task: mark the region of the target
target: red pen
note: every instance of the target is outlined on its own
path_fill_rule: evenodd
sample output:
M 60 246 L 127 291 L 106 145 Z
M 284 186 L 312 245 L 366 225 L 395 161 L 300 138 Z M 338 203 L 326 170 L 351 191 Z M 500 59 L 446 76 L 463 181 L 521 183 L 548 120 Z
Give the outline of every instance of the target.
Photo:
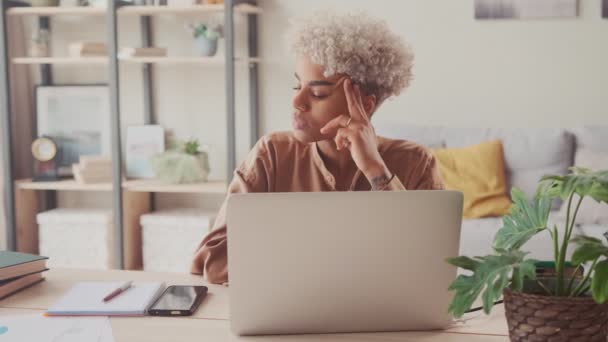
M 125 283 L 120 287 L 116 289 L 103 298 L 103 302 L 106 302 L 117 296 L 132 286 L 132 281 L 128 281 Z

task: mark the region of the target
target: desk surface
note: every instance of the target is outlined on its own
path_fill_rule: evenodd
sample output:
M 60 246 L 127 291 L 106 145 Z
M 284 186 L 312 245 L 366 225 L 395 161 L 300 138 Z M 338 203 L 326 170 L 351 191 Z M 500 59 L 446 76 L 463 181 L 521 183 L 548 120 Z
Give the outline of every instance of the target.
M 110 281 L 123 280 L 146 281 L 164 281 L 167 285 L 176 284 L 201 284 L 209 287 L 209 294 L 194 315 L 188 318 L 148 317 L 110 318 L 114 336 L 117 342 L 147 342 L 177 340 L 184 341 L 306 341 L 314 340 L 329 341 L 443 341 L 449 342 L 472 341 L 509 341 L 503 307 L 498 305 L 490 316 L 485 316 L 479 313 L 468 314 L 463 321 L 455 323 L 454 327 L 448 330 L 439 332 L 358 333 L 354 334 L 304 335 L 248 337 L 239 337 L 232 334 L 229 329 L 228 288 L 218 285 L 212 285 L 205 282 L 201 277 L 188 274 L 142 272 L 134 271 L 108 271 L 65 269 L 54 269 L 45 273 L 45 281 L 0 301 L 0 316 L 5 315 L 42 313 L 75 283 L 81 281 Z

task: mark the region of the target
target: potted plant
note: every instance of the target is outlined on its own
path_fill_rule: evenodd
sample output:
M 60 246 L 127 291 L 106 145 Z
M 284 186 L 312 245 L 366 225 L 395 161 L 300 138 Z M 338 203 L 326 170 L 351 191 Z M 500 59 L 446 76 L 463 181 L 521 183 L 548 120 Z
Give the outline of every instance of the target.
M 28 55 L 31 57 L 48 57 L 50 54 L 50 34 L 49 30 L 45 29 L 40 29 L 33 31 L 32 36 L 30 40 L 28 51 Z
M 153 157 L 151 163 L 157 177 L 161 180 L 167 183 L 188 183 L 206 181 L 210 170 L 207 153 L 204 151 L 200 151 L 200 143 L 196 140 L 191 140 L 186 142 Z
M 493 245 L 494 254 L 472 257 L 463 256 L 449 258 L 448 262 L 470 272 L 458 276 L 448 289 L 456 292 L 448 310 L 456 317 L 460 317 L 469 310 L 476 299 L 481 296 L 485 314 L 489 313 L 497 300 L 503 295 L 510 337 L 511 341 L 570 341 L 576 337 L 576 341 L 606 341 L 608 330 L 608 245 L 599 239 L 587 236 L 572 237 L 578 211 L 584 197 L 590 197 L 598 202 L 608 203 L 608 170 L 594 172 L 583 168 L 572 168 L 570 173 L 564 176 L 546 176 L 541 179 L 535 198 L 531 201 L 518 189 L 512 189 L 513 205 L 509 214 L 503 217 L 503 226 L 496 234 Z M 548 276 L 537 276 L 539 262 L 529 258 L 521 248 L 530 238 L 539 233 L 550 233 L 554 252 L 554 266 Z M 552 201 L 558 198 L 566 201 L 567 211 L 563 232 L 559 233 L 557 225 L 548 228 L 548 219 Z M 576 247 L 569 264 L 565 258 L 570 245 Z
M 191 32 L 195 40 L 195 48 L 197 52 L 200 56 L 214 56 L 217 51 L 218 40 L 222 35 L 222 29 L 221 25 L 210 26 L 206 24 L 202 23 L 192 24 L 187 25 L 187 29 Z

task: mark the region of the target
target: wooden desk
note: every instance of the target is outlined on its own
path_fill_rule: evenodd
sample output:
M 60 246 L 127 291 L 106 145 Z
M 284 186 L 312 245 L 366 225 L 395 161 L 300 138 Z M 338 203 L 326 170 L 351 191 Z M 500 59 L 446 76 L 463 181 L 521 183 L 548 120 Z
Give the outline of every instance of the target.
M 0 301 L 0 316 L 20 314 L 42 313 L 75 283 L 81 281 L 110 281 L 123 280 L 146 281 L 164 281 L 167 285 L 176 284 L 201 284 L 209 286 L 209 294 L 197 311 L 194 316 L 185 318 L 146 317 L 110 318 L 114 336 L 117 342 L 193 341 L 307 341 L 316 340 L 329 342 L 362 341 L 440 341 L 455 342 L 508 341 L 504 312 L 501 307 L 496 307 L 495 313 L 488 317 L 475 313 L 470 314 L 464 323 L 456 323 L 454 328 L 445 331 L 433 332 L 362 333 L 350 334 L 306 335 L 239 337 L 232 334 L 229 328 L 228 287 L 207 284 L 201 277 L 187 274 L 158 273 L 131 271 L 105 271 L 62 269 L 54 269 L 45 273 L 46 281 Z

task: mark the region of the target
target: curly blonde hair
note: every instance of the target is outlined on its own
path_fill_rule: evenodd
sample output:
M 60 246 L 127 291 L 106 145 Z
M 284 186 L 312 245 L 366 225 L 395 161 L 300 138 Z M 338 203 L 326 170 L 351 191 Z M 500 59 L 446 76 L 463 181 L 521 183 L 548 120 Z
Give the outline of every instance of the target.
M 313 63 L 323 66 L 325 70 L 325 78 L 337 74 L 347 74 L 355 81 L 361 84 L 366 94 L 375 94 L 379 103 L 390 97 L 399 95 L 410 83 L 413 77 L 412 71 L 414 55 L 408 44 L 397 35 L 390 31 L 385 21 L 374 19 L 361 12 L 344 14 L 338 14 L 332 11 L 317 12 L 309 17 L 294 20 L 287 37 L 290 50 L 297 55 L 309 57 Z

